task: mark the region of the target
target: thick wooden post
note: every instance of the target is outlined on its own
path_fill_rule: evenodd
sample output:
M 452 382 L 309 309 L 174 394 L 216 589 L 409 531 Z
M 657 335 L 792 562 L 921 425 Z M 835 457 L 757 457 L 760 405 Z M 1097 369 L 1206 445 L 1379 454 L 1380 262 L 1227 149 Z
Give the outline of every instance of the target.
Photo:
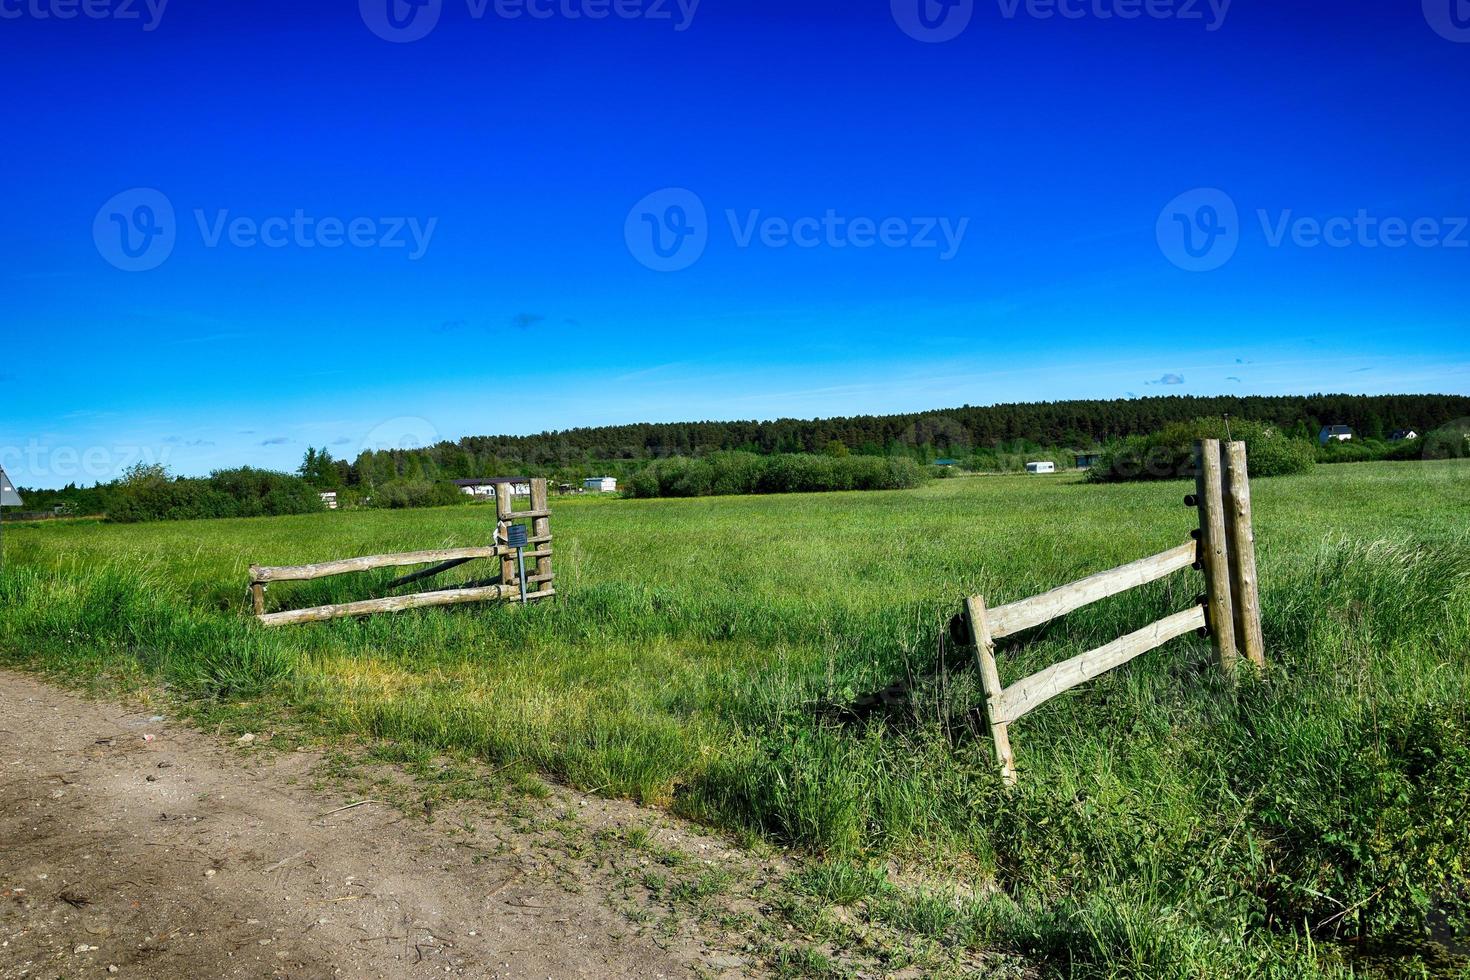
M 1231 586 L 1236 638 L 1241 653 L 1257 667 L 1265 666 L 1265 657 L 1253 528 L 1251 500 L 1245 443 L 1237 441 L 1228 444 L 1225 457 L 1225 474 L 1228 500 L 1226 511 L 1230 558 Z
M 1206 578 L 1208 626 L 1216 654 L 1221 666 L 1227 673 L 1232 672 L 1238 659 L 1230 578 L 1220 446 L 1219 440 L 1207 439 L 1196 443 L 1197 501 L 1200 512 L 1200 552 Z
M 513 498 L 511 492 L 511 484 L 504 483 L 495 485 L 495 498 L 497 513 L 497 528 L 495 545 L 504 544 L 504 529 L 511 522 L 513 514 Z M 501 556 L 501 584 L 508 586 L 517 584 L 517 566 L 514 554 Z
M 550 587 L 553 577 L 550 550 L 551 531 L 549 513 L 548 481 L 542 477 L 531 480 L 531 507 L 533 512 L 543 516 L 533 517 L 530 539 L 535 550 L 549 553 L 537 556 L 535 574 L 532 580 L 536 587 L 530 591 L 542 591 Z
M 265 604 L 264 585 L 259 582 L 253 582 L 251 586 L 251 591 L 254 611 L 255 615 L 260 616 L 264 615 L 266 610 Z
M 994 654 L 994 641 L 990 632 L 985 601 L 982 597 L 971 597 L 966 600 L 967 617 L 976 651 L 977 663 L 985 695 L 986 715 L 1003 780 L 1008 785 L 1015 785 L 1017 778 L 1014 757 L 1008 734 L 1008 725 L 1003 716 L 1003 691 Z

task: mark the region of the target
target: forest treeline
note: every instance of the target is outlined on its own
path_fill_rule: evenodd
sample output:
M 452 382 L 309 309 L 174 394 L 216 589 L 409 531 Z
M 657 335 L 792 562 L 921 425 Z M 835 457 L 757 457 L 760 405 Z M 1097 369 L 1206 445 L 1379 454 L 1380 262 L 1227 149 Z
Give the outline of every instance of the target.
M 1072 466 L 1071 451 L 1112 448 L 1203 419 L 1232 420 L 1268 427 L 1295 441 L 1312 441 L 1324 425 L 1349 425 L 1357 435 L 1356 443 L 1317 450 L 1320 462 L 1413 456 L 1418 448 L 1384 441 L 1394 430 L 1411 429 L 1423 434 L 1454 426 L 1470 430 L 1470 397 L 1454 395 L 1167 396 L 1122 400 L 1085 400 L 962 407 L 909 414 L 802 420 L 658 423 L 580 428 L 525 436 L 472 436 L 419 449 L 366 449 L 352 459 L 336 458 L 327 449 L 309 449 L 294 476 L 250 470 L 221 471 L 208 478 L 167 478 L 152 470 L 93 487 L 27 492 L 27 507 L 47 511 L 57 505 L 74 514 L 111 514 L 126 521 L 185 516 L 245 516 L 317 509 L 321 502 L 302 490 L 338 491 L 343 506 L 412 507 L 453 503 L 462 499 L 450 480 L 475 477 L 534 475 L 577 486 L 587 476 L 611 474 L 636 493 L 703 493 L 706 473 L 710 487 L 748 483 L 757 489 L 775 485 L 795 472 L 841 471 L 833 486 L 872 482 L 873 474 L 851 464 L 835 468 L 811 458 L 878 457 L 924 464 L 942 460 L 972 471 L 1015 471 L 1031 460 L 1053 460 L 1061 468 Z M 750 456 L 803 458 L 766 467 L 768 475 L 747 478 L 758 469 Z M 635 483 L 651 462 L 703 459 L 711 465 L 690 467 L 672 461 Z
M 307 459 L 305 475 L 320 486 L 374 486 L 397 479 L 413 480 L 534 474 L 570 481 L 591 475 L 633 476 L 647 461 L 675 457 L 701 458 L 717 452 L 734 451 L 759 454 L 846 454 L 911 458 L 922 463 L 948 457 L 973 470 L 1008 469 L 1028 451 L 1046 449 L 1093 449 L 1127 437 L 1152 434 L 1172 424 L 1222 416 L 1274 426 L 1290 437 L 1314 440 L 1323 425 L 1349 425 L 1363 439 L 1382 440 L 1398 428 L 1426 432 L 1470 417 L 1470 397 L 1453 395 L 1319 396 L 1163 397 L 972 406 L 910 414 L 801 420 L 659 423 L 579 428 L 524 436 L 473 436 L 420 449 L 365 451 L 354 460 Z

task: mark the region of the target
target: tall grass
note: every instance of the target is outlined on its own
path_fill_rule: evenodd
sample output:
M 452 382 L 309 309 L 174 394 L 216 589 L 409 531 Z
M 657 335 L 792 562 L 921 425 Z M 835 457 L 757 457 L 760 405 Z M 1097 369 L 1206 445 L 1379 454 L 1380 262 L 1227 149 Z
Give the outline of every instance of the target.
M 1470 464 L 1344 466 L 1257 483 L 1256 509 L 1270 675 L 1233 686 L 1220 679 L 1204 642 L 1179 641 L 1046 706 L 1013 729 L 1023 777 L 1013 793 L 997 781 L 970 661 L 946 641 L 946 624 L 966 593 L 1006 602 L 1184 541 L 1192 520 L 1180 484 L 1089 486 L 1067 480 L 999 477 L 944 481 L 915 491 L 648 501 L 572 500 L 555 502 L 557 602 L 520 609 L 483 605 L 265 632 L 245 616 L 246 567 L 487 540 L 494 517 L 473 507 L 399 513 L 348 513 L 146 527 L 24 527 L 9 533 L 0 593 L 0 659 L 73 676 L 161 680 L 191 698 L 271 697 L 324 727 L 528 764 L 578 787 L 664 806 L 718 826 L 752 831 L 839 862 L 894 857 L 946 873 L 982 896 L 917 905 L 874 897 L 871 911 L 979 948 L 1009 948 L 1069 976 L 1332 976 L 1344 971 L 1341 939 L 1367 943 L 1421 931 L 1434 913 L 1460 912 L 1470 878 L 1465 802 L 1470 790 Z M 1200 584 L 1189 574 L 1104 602 L 1001 647 L 1007 682 L 1189 604 Z M 277 607 L 364 597 L 388 575 L 275 588 Z

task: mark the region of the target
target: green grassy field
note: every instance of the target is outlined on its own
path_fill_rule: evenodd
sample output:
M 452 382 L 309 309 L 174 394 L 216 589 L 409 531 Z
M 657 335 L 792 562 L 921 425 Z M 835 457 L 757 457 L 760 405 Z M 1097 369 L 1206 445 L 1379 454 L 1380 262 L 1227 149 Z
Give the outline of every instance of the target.
M 247 567 L 487 541 L 494 511 L 481 507 L 130 526 L 40 525 L 7 529 L 0 589 L 0 659 L 11 665 L 122 684 L 165 681 L 184 696 L 285 706 L 327 731 L 358 733 L 530 767 L 580 788 L 634 799 L 816 855 L 814 895 L 856 901 L 884 888 L 875 859 L 941 872 L 967 896 L 923 895 L 908 905 L 912 931 L 943 942 L 1018 953 L 1059 976 L 1424 976 L 1413 956 L 1372 956 L 1459 909 L 1470 884 L 1470 464 L 1348 464 L 1254 486 L 1270 677 L 1228 685 L 1211 666 L 1207 640 L 1181 640 L 1050 704 L 1012 728 L 1023 776 L 1016 792 L 1002 789 L 976 709 L 977 685 L 968 655 L 948 644 L 945 626 L 967 593 L 1004 603 L 1184 542 L 1196 518 L 1183 504 L 1184 484 L 1089 486 L 1072 477 L 947 479 L 915 491 L 669 500 L 553 499 L 558 600 L 530 608 L 466 607 L 265 631 L 246 615 Z M 1001 644 L 1001 672 L 1007 682 L 1185 607 L 1203 587 L 1198 573 L 1185 573 Z M 368 597 L 388 573 L 271 589 L 272 609 Z

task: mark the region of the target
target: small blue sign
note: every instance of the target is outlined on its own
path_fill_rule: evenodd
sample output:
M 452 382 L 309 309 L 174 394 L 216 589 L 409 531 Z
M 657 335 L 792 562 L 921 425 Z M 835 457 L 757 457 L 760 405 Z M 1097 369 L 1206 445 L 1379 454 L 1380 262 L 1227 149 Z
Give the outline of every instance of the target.
M 528 528 L 524 525 L 511 524 L 507 528 L 507 541 L 510 546 L 515 547 L 525 547 L 528 543 Z

